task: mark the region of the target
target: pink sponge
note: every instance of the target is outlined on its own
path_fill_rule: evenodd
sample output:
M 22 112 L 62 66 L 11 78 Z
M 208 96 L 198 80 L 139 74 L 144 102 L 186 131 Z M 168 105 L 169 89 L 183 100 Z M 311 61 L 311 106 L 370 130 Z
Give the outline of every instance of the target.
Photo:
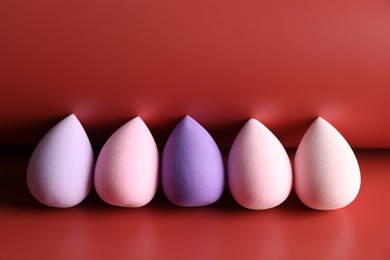
M 145 205 L 153 199 L 158 187 L 159 159 L 158 150 L 154 139 L 151 133 L 143 121 L 140 117 L 136 117 L 121 127 L 107 140 L 100 153 L 96 163 L 94 181 L 96 190 L 99 196 L 106 202 L 113 205 L 125 207 L 140 207 Z
M 27 184 L 30 191 L 35 198 L 42 203 L 49 206 L 63 208 L 71 207 L 81 202 L 88 194 L 91 188 L 94 162 L 94 157 L 92 148 L 86 133 L 75 115 L 72 114 L 61 121 L 48 132 L 39 143 L 32 154 L 27 171 Z
M 228 184 L 231 192 L 236 201 L 244 207 L 251 209 L 266 209 L 274 207 L 282 203 L 289 196 L 292 186 L 292 172 L 290 160 L 283 146 L 271 131 L 258 121 L 254 119 L 250 119 L 241 130 L 233 143 L 228 159 Z
M 309 207 L 321 210 L 331 210 L 341 208 L 351 203 L 355 198 L 359 192 L 361 180 L 360 176 L 360 172 L 357 160 L 351 148 L 347 142 L 337 130 L 325 120 L 319 117 L 314 122 L 307 131 L 298 147 L 295 158 L 295 178 L 294 187 L 298 196 L 303 203 Z

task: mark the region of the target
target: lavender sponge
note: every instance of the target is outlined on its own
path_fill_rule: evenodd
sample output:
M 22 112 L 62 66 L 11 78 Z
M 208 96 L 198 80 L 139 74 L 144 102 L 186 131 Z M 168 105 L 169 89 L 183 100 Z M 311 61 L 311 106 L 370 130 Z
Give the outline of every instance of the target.
M 91 189 L 94 163 L 94 157 L 92 148 L 87 135 L 76 116 L 72 114 L 61 121 L 56 125 L 44 136 L 35 149 L 30 160 L 27 171 L 27 185 L 32 195 L 40 202 L 48 206 L 62 208 L 66 208 L 74 206 L 81 202 L 88 194 Z
M 181 206 L 193 207 L 209 205 L 217 201 L 223 193 L 225 180 L 223 160 L 217 145 L 211 136 L 202 126 L 189 116 L 185 116 L 176 127 L 170 136 L 164 148 L 162 156 L 162 187 L 165 194 L 170 201 L 175 204 Z

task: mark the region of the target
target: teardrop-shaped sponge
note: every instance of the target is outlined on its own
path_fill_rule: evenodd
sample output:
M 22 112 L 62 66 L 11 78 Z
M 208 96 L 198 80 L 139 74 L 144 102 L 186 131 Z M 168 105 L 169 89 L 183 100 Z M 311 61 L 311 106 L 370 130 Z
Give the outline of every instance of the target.
M 294 187 L 298 196 L 303 203 L 309 207 L 320 210 L 331 210 L 344 207 L 351 203 L 356 197 L 360 189 L 361 179 L 358 162 L 350 146 L 341 134 L 330 124 L 319 116 L 312 124 L 305 134 L 298 147 L 294 162 Z
M 75 115 L 72 114 L 61 121 L 50 130 L 42 139 L 36 147 L 30 159 L 27 171 L 27 185 L 32 195 L 40 202 L 51 207 L 66 208 L 74 206 L 80 203 L 88 194 L 91 188 L 93 177 L 94 157 L 92 147 L 85 131 Z
M 170 136 L 164 148 L 162 158 L 162 185 L 164 193 L 171 202 L 177 205 L 191 207 L 208 205 L 217 201 L 222 195 L 224 188 L 224 168 L 222 156 L 217 145 L 211 136 L 202 126 L 189 116 L 185 116 L 182 120 L 176 127 Z
M 98 157 L 95 169 L 94 182 L 96 190 L 101 199 L 110 204 L 123 207 L 140 207 L 145 205 L 150 202 L 156 193 L 158 187 L 159 171 L 159 156 L 157 146 L 153 137 L 147 126 L 140 117 L 136 117 L 122 126 L 115 132 L 111 136 L 104 145 Z
M 292 170 L 289 158 L 283 146 L 273 133 L 261 123 L 255 119 L 249 119 L 237 136 L 231 148 L 228 159 L 228 182 L 229 188 L 235 200 L 242 206 L 254 210 L 267 209 L 277 206 L 287 199 L 292 189 Z

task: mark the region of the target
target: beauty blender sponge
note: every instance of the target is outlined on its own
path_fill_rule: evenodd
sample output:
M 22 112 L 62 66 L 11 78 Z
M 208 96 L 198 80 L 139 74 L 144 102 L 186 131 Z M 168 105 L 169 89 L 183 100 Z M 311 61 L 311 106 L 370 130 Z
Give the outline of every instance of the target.
M 101 150 L 96 163 L 94 179 L 95 188 L 101 199 L 110 204 L 123 207 L 140 207 L 145 205 L 151 201 L 156 193 L 158 187 L 159 177 L 159 155 L 156 143 L 151 133 L 145 123 L 140 117 L 136 117 L 125 124 L 112 134 L 106 142 Z
M 189 116 L 185 116 L 171 134 L 164 148 L 162 156 L 162 187 L 165 194 L 170 201 L 176 205 L 192 207 L 209 205 L 217 201 L 223 193 L 225 181 L 223 159 L 216 143 L 210 135 L 202 126 Z
M 309 207 L 320 210 L 331 210 L 345 207 L 353 201 L 359 192 L 361 181 L 360 172 L 358 162 L 350 146 L 340 133 L 330 124 L 320 117 L 314 121 L 305 134 L 298 147 L 294 161 L 294 187 L 298 196 L 303 203 Z
M 91 188 L 93 177 L 94 157 L 92 147 L 85 131 L 75 115 L 71 114 L 56 125 L 43 137 L 34 150 L 28 165 L 27 174 L 27 185 L 32 195 L 39 201 L 44 204 L 52 207 L 65 208 L 74 206 L 81 202 L 88 194 Z
M 292 189 L 292 170 L 289 158 L 283 146 L 273 133 L 261 123 L 255 119 L 249 119 L 240 131 L 235 140 L 229 153 L 228 162 L 228 186 L 235 200 L 242 206 L 246 208 L 258 210 L 271 208 L 277 206 L 287 199 Z

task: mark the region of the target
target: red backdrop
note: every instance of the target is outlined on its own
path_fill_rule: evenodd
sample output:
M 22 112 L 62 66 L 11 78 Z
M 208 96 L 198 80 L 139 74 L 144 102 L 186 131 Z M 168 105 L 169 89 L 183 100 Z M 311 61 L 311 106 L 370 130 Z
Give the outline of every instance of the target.
M 100 145 L 117 127 L 139 114 L 150 127 L 161 146 L 178 120 L 185 114 L 190 114 L 210 131 L 221 146 L 229 146 L 246 119 L 253 116 L 266 124 L 281 140 L 285 146 L 295 147 L 309 125 L 316 116 L 322 116 L 330 122 L 343 134 L 353 147 L 390 147 L 389 89 L 390 81 L 390 2 L 383 0 L 269 1 L 247 0 L 207 0 L 123 1 L 77 0 L 36 1 L 2 0 L 0 4 L 0 144 L 35 144 L 50 127 L 67 114 L 75 113 L 84 125 L 94 144 Z

